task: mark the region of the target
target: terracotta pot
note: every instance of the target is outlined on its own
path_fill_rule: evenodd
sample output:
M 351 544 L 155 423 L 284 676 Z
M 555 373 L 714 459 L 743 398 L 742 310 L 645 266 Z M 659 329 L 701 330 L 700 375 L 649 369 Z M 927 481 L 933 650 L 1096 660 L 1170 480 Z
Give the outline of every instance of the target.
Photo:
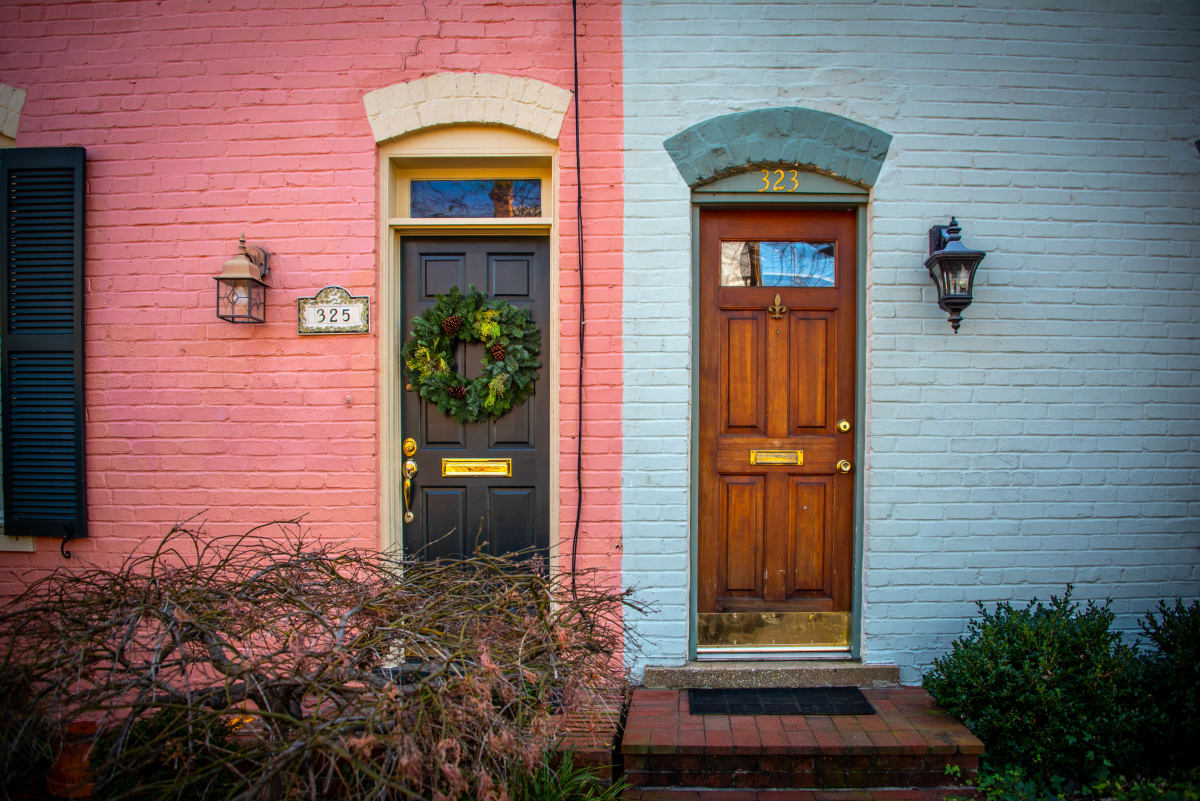
M 61 748 L 47 775 L 45 784 L 46 792 L 54 798 L 69 799 L 89 799 L 93 797 L 94 779 L 89 767 L 90 757 L 95 743 L 98 727 L 96 723 L 91 721 L 75 721 L 67 725 Z

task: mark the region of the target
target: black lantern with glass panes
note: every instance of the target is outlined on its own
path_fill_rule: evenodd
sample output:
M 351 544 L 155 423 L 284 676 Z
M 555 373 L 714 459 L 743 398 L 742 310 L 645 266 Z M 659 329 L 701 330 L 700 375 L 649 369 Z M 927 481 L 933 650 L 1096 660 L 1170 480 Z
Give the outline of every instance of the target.
M 937 289 L 939 307 L 949 314 L 949 321 L 956 334 L 962 321 L 962 312 L 973 300 L 973 283 L 976 269 L 985 256 L 985 252 L 967 249 L 960 240 L 961 228 L 953 216 L 948 226 L 935 226 L 929 229 L 929 256 L 924 263 Z

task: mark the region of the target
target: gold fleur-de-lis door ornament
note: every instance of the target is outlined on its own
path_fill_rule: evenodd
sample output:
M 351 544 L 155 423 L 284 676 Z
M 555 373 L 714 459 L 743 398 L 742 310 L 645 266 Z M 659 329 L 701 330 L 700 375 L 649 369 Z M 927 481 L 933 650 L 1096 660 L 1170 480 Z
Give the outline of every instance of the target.
M 777 293 L 774 299 L 774 304 L 767 307 L 767 310 L 771 315 L 773 319 L 780 319 L 789 309 L 785 306 L 781 305 L 781 296 Z

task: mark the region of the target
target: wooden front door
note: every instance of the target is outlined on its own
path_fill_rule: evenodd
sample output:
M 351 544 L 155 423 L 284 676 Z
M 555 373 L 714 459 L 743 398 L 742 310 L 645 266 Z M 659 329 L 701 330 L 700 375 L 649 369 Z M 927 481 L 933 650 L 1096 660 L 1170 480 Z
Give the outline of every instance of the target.
M 406 386 L 402 410 L 404 438 L 417 446 L 414 454 L 405 457 L 417 467 L 408 496 L 413 519 L 404 525 L 404 551 L 427 558 L 450 557 L 471 553 L 479 543 L 492 553 L 507 553 L 531 547 L 546 549 L 549 543 L 549 384 L 548 380 L 549 316 L 549 255 L 547 239 L 534 237 L 492 238 L 404 238 L 402 247 L 404 339 L 410 337 L 410 320 L 437 302 L 438 297 L 456 286 L 465 293 L 471 285 L 489 295 L 529 309 L 542 334 L 541 367 L 533 396 L 498 419 L 465 424 L 445 415 Z M 479 375 L 483 343 L 458 344 L 457 370 L 470 380 Z M 482 472 L 445 475 L 463 467 L 446 459 L 487 460 L 492 466 L 511 459 L 511 476 Z
M 699 530 L 698 643 L 701 649 L 845 649 L 848 643 L 852 590 L 855 407 L 856 255 L 855 214 L 852 210 L 820 211 L 702 210 L 700 215 Z

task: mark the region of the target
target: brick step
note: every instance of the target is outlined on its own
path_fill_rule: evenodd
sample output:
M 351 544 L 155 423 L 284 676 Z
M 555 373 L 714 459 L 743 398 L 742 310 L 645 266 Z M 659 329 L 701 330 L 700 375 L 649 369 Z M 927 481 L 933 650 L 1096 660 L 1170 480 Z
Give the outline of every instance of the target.
M 789 660 L 785 661 L 730 661 L 692 662 L 679 666 L 649 666 L 645 668 L 642 682 L 644 687 L 675 689 L 689 688 L 814 687 L 843 686 L 872 687 L 899 687 L 899 671 L 897 666 L 888 664 L 865 664 L 855 660 Z
M 947 785 L 946 765 L 956 765 L 963 775 L 974 776 L 978 767 L 978 757 L 973 755 L 947 754 L 850 755 L 846 754 L 771 754 L 679 755 L 625 755 L 625 777 L 633 784 L 639 786 L 667 787 L 828 789 L 833 788 L 940 787 Z
M 934 705 L 929 695 L 919 688 L 863 689 L 877 714 L 854 716 L 800 715 L 692 715 L 685 690 L 638 690 L 633 695 L 621 747 L 626 777 L 636 788 L 697 791 L 701 788 L 729 790 L 818 790 L 852 788 L 945 788 L 950 781 L 945 772 L 948 764 L 960 769 L 955 785 L 976 775 L 983 744 L 951 716 Z
M 624 801 L 944 801 L 948 798 L 973 798 L 977 796 L 974 789 L 963 787 L 932 789 L 907 789 L 885 788 L 865 790 L 783 790 L 777 789 L 755 790 L 737 790 L 702 788 L 639 788 L 627 791 L 623 796 Z

